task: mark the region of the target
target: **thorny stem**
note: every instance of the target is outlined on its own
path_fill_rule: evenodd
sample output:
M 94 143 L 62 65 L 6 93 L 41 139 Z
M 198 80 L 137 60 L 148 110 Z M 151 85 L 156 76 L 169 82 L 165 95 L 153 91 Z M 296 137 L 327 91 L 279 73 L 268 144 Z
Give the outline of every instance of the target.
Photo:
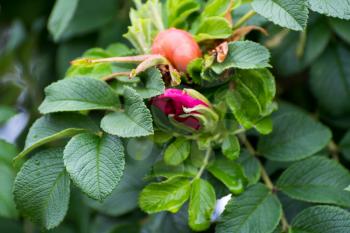
M 236 29 L 240 27 L 245 23 L 257 13 L 253 10 L 251 10 L 248 12 L 240 18 L 234 26 L 234 29 Z
M 274 192 L 275 188 L 269 176 L 259 159 L 259 164 L 261 168 L 261 175 L 262 179 L 267 187 Z M 245 134 L 240 134 L 238 135 L 241 141 L 245 146 L 250 154 L 251 154 L 255 156 L 258 154 L 247 138 Z M 289 225 L 285 215 L 283 211 L 282 214 L 281 221 L 283 232 L 287 232 L 289 228 Z
M 201 167 L 199 171 L 193 180 L 193 181 L 200 178 L 204 171 L 208 165 L 210 157 L 212 150 L 211 146 L 209 146 L 209 147 L 206 151 L 205 157 L 204 157 L 202 166 Z

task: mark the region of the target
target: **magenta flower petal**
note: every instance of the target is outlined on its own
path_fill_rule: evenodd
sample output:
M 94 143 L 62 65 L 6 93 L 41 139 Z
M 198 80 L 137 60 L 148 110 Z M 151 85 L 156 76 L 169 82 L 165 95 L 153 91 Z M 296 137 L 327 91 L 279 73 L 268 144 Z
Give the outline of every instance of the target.
M 206 103 L 187 94 L 184 90 L 170 88 L 165 91 L 165 93 L 152 99 L 151 100 L 151 104 L 159 109 L 166 115 L 170 115 L 170 114 L 174 115 L 175 120 L 184 124 L 194 129 L 198 130 L 200 127 L 200 122 L 196 118 L 191 116 L 184 118 L 179 116 L 185 113 L 183 108 L 192 108 L 200 105 L 209 106 Z

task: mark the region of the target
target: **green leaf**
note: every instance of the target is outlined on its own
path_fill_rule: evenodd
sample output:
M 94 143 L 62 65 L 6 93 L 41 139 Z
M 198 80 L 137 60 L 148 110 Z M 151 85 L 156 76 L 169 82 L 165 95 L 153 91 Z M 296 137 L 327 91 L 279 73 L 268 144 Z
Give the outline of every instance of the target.
M 269 20 L 278 25 L 291 29 L 300 31 L 305 29 L 307 23 L 308 15 L 308 10 L 306 0 L 255 0 L 252 2 L 252 6 L 255 11 Z
M 141 1 L 137 0 L 136 9 L 131 9 L 130 16 L 131 26 L 128 27 L 128 32 L 124 35 L 138 51 L 140 53 L 145 54 L 150 52 L 154 36 L 158 34 L 158 32 L 164 30 L 164 27 L 162 17 L 162 3 L 157 0 L 148 1 L 144 3 Z
M 350 97 L 350 68 L 349 70 L 350 62 L 350 51 L 344 46 L 338 43 L 336 46 L 329 47 L 323 55 L 315 62 L 311 68 L 311 77 L 310 81 L 311 85 L 311 89 L 318 101 L 322 109 L 331 115 L 336 116 L 346 114 L 350 112 L 350 102 L 348 101 Z
M 350 131 L 348 131 L 342 139 L 340 143 L 339 144 L 340 151 L 341 151 L 344 156 L 347 160 L 350 160 Z
M 327 21 L 322 18 L 314 24 L 310 26 L 309 30 L 307 31 L 307 35 L 304 54 L 303 55 L 301 59 L 301 60 L 304 65 L 304 66 L 308 66 L 314 62 L 326 49 L 332 36 L 332 32 L 330 28 L 327 24 Z M 296 45 L 294 52 L 295 55 L 298 56 L 298 53 L 296 51 L 300 45 L 300 40 L 294 40 L 297 42 Z
M 209 228 L 211 221 L 211 217 L 214 211 L 216 202 L 216 198 L 215 191 L 211 184 L 208 181 L 200 179 L 196 179 L 192 184 L 190 199 L 188 213 L 189 211 L 189 224 L 192 229 L 196 231 L 203 231 Z
M 276 90 L 274 77 L 272 75 L 267 69 L 261 69 L 257 70 L 239 70 L 234 78 L 235 90 L 227 92 L 226 102 L 240 124 L 247 129 L 254 127 L 263 133 L 266 132 L 266 127 L 262 127 L 261 121 L 265 120 L 264 118 L 272 113 L 275 109 L 276 105 L 273 101 Z
M 214 176 L 222 182 L 231 192 L 235 194 L 239 194 L 243 192 L 244 187 L 246 183 L 246 178 L 244 175 L 242 168 L 239 164 L 224 158 L 218 158 L 208 167 L 208 171 Z
M 284 31 L 286 30 L 275 27 L 275 33 L 272 32 L 270 38 L 267 43 L 271 45 L 272 63 L 277 71 L 280 75 L 288 77 L 301 72 L 307 67 L 309 66 L 324 52 L 328 45 L 332 36 L 332 31 L 328 24 L 327 19 L 320 17 L 314 22 L 310 20 L 310 23 L 306 32 Z M 279 43 L 273 43 L 273 41 L 280 37 L 284 39 Z M 305 42 L 301 41 L 305 39 Z
M 55 3 L 54 7 L 49 18 L 48 27 L 48 28 L 50 32 L 53 36 L 55 41 L 58 41 L 66 29 L 69 25 L 70 21 L 73 19 L 75 11 L 77 8 L 79 0 L 57 0 Z
M 102 201 L 113 191 L 120 181 L 123 173 L 125 163 L 124 156 L 124 149 L 121 140 L 117 137 L 105 134 L 101 137 L 91 134 L 86 133 L 84 134 L 80 134 L 72 138 L 66 146 L 64 152 L 64 163 L 69 174 L 75 184 L 85 193 L 92 198 Z
M 340 37 L 348 43 L 350 43 L 350 21 L 348 20 L 344 20 L 332 18 L 329 18 L 329 21 L 332 28 L 339 37 Z
M 228 135 L 224 140 L 222 144 L 222 152 L 226 157 L 227 158 L 231 160 L 234 160 L 238 158 L 240 153 L 240 146 L 238 138 L 234 135 Z
M 244 171 L 244 173 L 248 180 L 249 185 L 255 184 L 260 180 L 261 168 L 259 161 L 256 157 L 250 154 L 245 150 L 243 150 L 239 157 L 237 161 L 242 167 Z
M 235 42 L 232 42 L 228 44 L 229 51 L 227 56 L 223 63 L 216 63 L 210 68 L 218 74 L 220 74 L 227 69 L 231 68 L 248 69 L 256 69 L 268 67 L 272 67 L 269 64 L 270 54 L 268 50 L 263 46 L 257 43 L 250 41 L 239 41 Z
M 257 123 L 255 126 L 256 130 L 261 134 L 263 135 L 270 134 L 272 132 L 273 128 L 273 124 L 271 116 L 267 116 L 259 121 Z
M 99 129 L 92 120 L 85 116 L 79 114 L 71 113 L 60 113 L 56 114 L 45 115 L 34 122 L 30 129 L 25 142 L 25 146 L 23 151 L 14 159 L 17 160 L 22 158 L 35 149 L 45 144 L 59 139 L 64 138 L 70 137 L 88 130 L 93 131 L 98 131 Z
M 169 27 L 182 28 L 186 28 L 187 24 L 187 20 L 189 16 L 196 12 L 200 10 L 200 4 L 195 0 L 168 0 L 166 4 L 166 6 L 168 17 L 168 25 Z
M 11 220 L 13 219 L 4 218 L 0 218 L 0 225 L 2 232 L 7 233 L 24 233 L 22 224 L 21 224 L 17 221 Z
M 134 55 L 134 53 L 135 51 L 123 43 L 122 43 L 119 42 L 108 45 L 106 52 L 112 56 L 129 56 Z
M 109 75 L 113 73 L 112 66 L 111 64 L 105 63 L 102 63 L 98 64 L 74 65 L 69 68 L 65 76 L 65 78 L 74 77 L 87 77 L 96 79 L 100 79 Z
M 13 108 L 6 106 L 0 106 L 0 126 L 3 122 L 4 123 L 16 114 L 16 112 Z
M 281 176 L 278 180 L 277 185 L 278 189 L 279 189 L 292 198 L 304 201 L 318 203 L 333 204 L 350 207 L 350 192 L 345 190 L 350 185 L 350 173 L 343 167 L 335 161 L 318 156 L 295 163 L 290 166 Z
M 17 147 L 16 146 L 5 141 L 1 139 L 0 140 L 0 162 L 2 162 L 8 164 L 10 167 L 12 164 L 12 160 L 14 156 L 18 153 Z
M 138 207 L 138 198 L 139 194 L 143 188 L 146 184 L 146 181 L 142 178 L 150 171 L 153 160 L 152 158 L 148 158 L 150 159 L 137 161 L 131 159 L 127 160 L 124 173 L 119 184 L 109 196 L 102 202 L 88 199 L 87 203 L 91 208 L 95 209 L 100 212 L 112 216 L 120 216 L 129 212 Z
M 164 162 L 168 165 L 170 165 L 175 166 L 180 164 L 185 160 L 187 159 L 190 154 L 191 146 L 191 145 L 190 141 L 185 138 L 177 138 L 175 141 L 168 146 L 164 153 Z
M 165 89 L 165 85 L 163 81 L 162 76 L 159 70 L 155 68 L 151 68 L 137 76 L 141 78 L 141 83 L 139 83 L 137 87 L 133 87 L 142 98 L 146 99 L 159 95 L 163 94 L 163 93 Z
M 204 17 L 219 16 L 225 16 L 231 6 L 232 8 L 234 7 L 230 5 L 233 1 L 231 0 L 210 0 L 206 5 L 201 15 L 204 19 Z M 234 2 L 236 5 L 238 1 L 234 1 Z
M 87 77 L 92 78 L 99 79 L 106 76 L 111 74 L 113 71 L 113 67 L 112 63 L 89 63 L 85 64 L 73 64 L 67 71 L 64 78 L 68 78 Z M 114 56 L 110 53 L 100 48 L 92 48 L 85 52 L 82 56 L 82 58 L 86 58 L 95 59 L 111 57 Z
M 0 217 L 11 218 L 16 218 L 18 215 L 14 201 L 13 192 L 12 193 L 16 172 L 12 166 L 12 159 L 17 153 L 17 149 L 15 145 L 6 142 L 0 139 L 0 188 L 1 186 L 0 193 Z
M 213 17 L 204 18 L 201 22 L 197 29 L 194 31 L 196 41 L 199 42 L 206 41 L 204 40 L 222 39 L 226 38 L 232 35 L 232 31 L 230 23 L 224 18 L 222 17 L 217 17 L 213 16 Z
M 17 207 L 23 215 L 28 217 L 35 223 L 49 229 L 56 227 L 64 218 L 68 209 L 69 198 L 70 194 L 70 179 L 64 168 L 62 157 L 63 153 L 63 149 L 54 148 L 39 152 L 26 162 L 21 169 L 16 178 L 14 186 L 14 196 Z
M 65 78 L 72 78 L 83 77 L 88 78 L 101 79 L 105 77 L 110 75 L 115 72 L 130 72 L 135 66 L 131 64 L 113 63 L 84 63 L 80 63 L 74 64 L 70 66 L 65 75 Z M 107 58 L 117 56 L 124 56 L 133 55 L 133 51 L 123 44 L 116 43 L 109 46 L 106 50 L 99 48 L 93 48 L 86 51 L 80 58 L 98 59 Z M 129 82 L 129 77 L 116 77 L 117 81 L 121 78 L 126 78 Z
M 198 171 L 198 169 L 191 164 L 186 162 L 178 165 L 176 166 L 167 165 L 161 160 L 154 164 L 153 167 L 151 174 L 150 173 L 148 177 L 161 177 L 165 178 L 180 177 L 184 177 L 191 178 L 195 177 Z
M 174 214 L 166 212 L 162 212 L 154 215 L 151 215 L 145 223 L 142 228 L 142 233 L 192 233 L 188 226 L 188 218 L 187 213 L 183 207 L 178 213 Z
M 163 211 L 169 211 L 173 213 L 178 212 L 183 204 L 189 199 L 190 193 L 191 184 L 188 179 L 184 178 L 175 177 L 162 182 L 156 183 L 152 183 L 144 188 L 139 197 L 139 202 L 140 208 L 149 214 L 155 213 Z
M 273 122 L 274 128 L 273 132 L 269 135 L 261 137 L 258 144 L 258 152 L 267 158 L 274 161 L 294 161 L 306 158 L 316 153 L 325 147 L 331 139 L 332 135 L 331 131 L 327 127 L 316 121 L 306 114 L 298 110 L 293 111 L 280 112 L 273 117 Z
M 49 31 L 53 36 L 55 41 L 60 41 L 64 39 L 67 39 L 73 36 L 89 32 L 99 28 L 107 23 L 112 20 L 118 6 L 114 0 L 105 0 L 103 4 L 95 4 L 94 0 L 76 0 L 72 1 L 62 0 L 58 0 L 55 5 L 53 11 L 50 16 L 48 26 Z M 94 14 L 94 17 L 91 17 L 91 14 Z
M 98 80 L 90 78 L 73 78 L 71 79 L 65 79 L 52 84 L 45 89 L 46 97 L 44 101 L 39 108 L 40 112 L 44 114 L 56 112 L 74 111 L 91 110 L 113 110 L 119 107 L 119 101 L 118 97 L 114 91 L 105 82 Z
M 347 211 L 337 207 L 331 206 L 315 206 L 304 210 L 296 216 L 293 220 L 291 228 L 291 233 L 319 233 L 323 232 L 332 233 L 345 233 L 350 232 L 350 213 Z
M 201 74 L 203 67 L 203 59 L 201 58 L 197 58 L 190 62 L 187 66 L 187 72 L 192 79 L 193 82 L 197 84 L 200 84 L 202 80 L 201 79 Z
M 141 97 L 137 94 L 135 90 L 129 87 L 125 87 L 124 92 L 125 104 L 123 112 L 117 112 L 109 114 L 104 117 L 101 122 L 101 127 L 105 132 L 122 137 L 134 137 L 147 136 L 153 134 L 152 116 L 150 112 L 144 103 Z
M 226 207 L 224 212 L 216 228 L 216 233 L 244 233 L 248 232 L 261 233 L 271 233 L 277 226 L 281 217 L 282 213 L 281 205 L 276 196 L 262 184 L 257 184 L 247 189 L 244 193 L 236 198 L 231 199 L 231 200 Z
M 350 2 L 347 0 L 334 0 L 330 1 L 326 0 L 307 0 L 310 9 L 317 12 L 325 15 L 349 20 L 350 18 Z

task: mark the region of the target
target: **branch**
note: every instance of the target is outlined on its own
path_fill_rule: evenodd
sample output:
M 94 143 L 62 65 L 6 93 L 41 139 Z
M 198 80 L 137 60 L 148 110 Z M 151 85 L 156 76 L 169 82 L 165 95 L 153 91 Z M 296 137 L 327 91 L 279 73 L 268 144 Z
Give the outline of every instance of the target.
M 262 179 L 267 187 L 272 191 L 276 190 L 275 186 L 274 185 L 260 160 L 257 158 L 259 162 L 259 164 L 261 168 L 261 175 Z M 239 134 L 239 137 L 241 141 L 245 146 L 250 154 L 254 155 L 255 156 L 258 154 L 247 138 L 245 134 Z M 289 226 L 288 222 L 285 216 L 285 214 L 282 209 L 281 223 L 282 225 L 283 232 L 288 232 Z

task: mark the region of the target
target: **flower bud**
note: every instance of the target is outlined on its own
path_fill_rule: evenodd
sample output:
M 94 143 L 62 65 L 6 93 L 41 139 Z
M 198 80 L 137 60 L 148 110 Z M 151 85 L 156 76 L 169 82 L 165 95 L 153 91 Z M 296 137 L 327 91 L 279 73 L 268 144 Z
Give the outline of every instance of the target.
M 205 129 L 208 126 L 213 126 L 213 121 L 217 121 L 217 114 L 211 109 L 211 105 L 207 99 L 202 95 L 199 92 L 189 89 L 182 90 L 169 88 L 162 95 L 152 98 L 151 101 L 152 111 L 154 115 L 160 112 L 167 117 L 168 122 L 162 122 L 164 126 L 164 124 L 169 124 L 174 127 L 184 129 L 190 132 L 194 132 Z

